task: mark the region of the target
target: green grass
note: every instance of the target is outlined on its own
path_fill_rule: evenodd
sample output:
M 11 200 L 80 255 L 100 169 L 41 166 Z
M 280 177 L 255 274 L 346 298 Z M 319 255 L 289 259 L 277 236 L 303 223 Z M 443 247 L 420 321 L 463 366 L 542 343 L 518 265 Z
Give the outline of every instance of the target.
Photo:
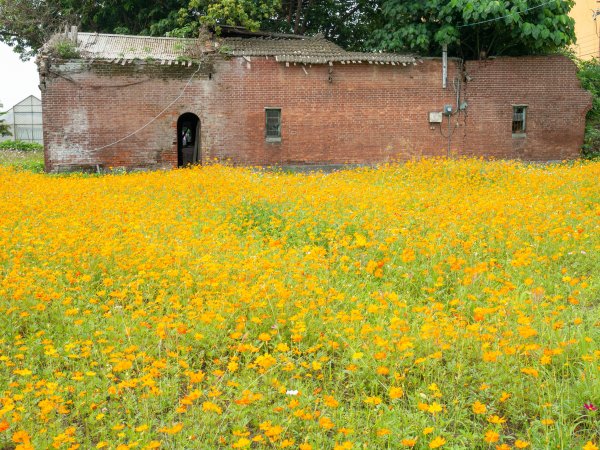
M 11 166 L 20 170 L 24 170 L 39 173 L 44 172 L 44 155 L 43 150 L 16 150 L 0 149 L 0 165 L 5 166 Z

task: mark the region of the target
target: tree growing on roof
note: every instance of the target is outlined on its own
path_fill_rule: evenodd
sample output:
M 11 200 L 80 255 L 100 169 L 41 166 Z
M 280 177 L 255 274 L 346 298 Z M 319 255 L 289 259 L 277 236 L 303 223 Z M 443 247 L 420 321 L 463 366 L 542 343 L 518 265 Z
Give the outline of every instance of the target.
M 571 0 L 510 0 L 506 1 L 492 0 L 382 0 L 382 8 L 384 25 L 374 33 L 372 41 L 375 46 L 388 51 L 412 51 L 424 55 L 440 55 L 442 44 L 448 44 L 450 53 L 466 59 L 479 59 L 494 55 L 514 55 L 537 54 L 552 52 L 565 47 L 574 41 L 574 20 L 567 15 L 575 2 Z

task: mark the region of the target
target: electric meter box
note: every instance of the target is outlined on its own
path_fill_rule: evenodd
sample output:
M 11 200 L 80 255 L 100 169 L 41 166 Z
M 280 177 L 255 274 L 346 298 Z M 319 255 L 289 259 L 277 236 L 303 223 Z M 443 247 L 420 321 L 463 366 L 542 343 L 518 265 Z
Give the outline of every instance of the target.
M 429 123 L 441 123 L 443 118 L 442 112 L 429 112 Z

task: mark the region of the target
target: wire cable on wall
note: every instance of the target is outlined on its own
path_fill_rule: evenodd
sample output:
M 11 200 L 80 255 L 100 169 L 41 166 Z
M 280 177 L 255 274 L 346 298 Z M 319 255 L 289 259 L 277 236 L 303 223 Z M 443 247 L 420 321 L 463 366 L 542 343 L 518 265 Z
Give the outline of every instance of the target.
M 99 151 L 117 144 L 122 142 L 131 137 L 135 135 L 153 123 L 182 97 L 196 75 L 201 69 L 203 65 L 199 64 L 197 69 L 191 76 L 184 87 L 178 96 L 163 109 L 159 114 L 154 117 L 148 122 L 141 127 L 129 134 L 120 139 L 113 142 L 109 144 L 96 148 L 92 150 L 94 152 Z

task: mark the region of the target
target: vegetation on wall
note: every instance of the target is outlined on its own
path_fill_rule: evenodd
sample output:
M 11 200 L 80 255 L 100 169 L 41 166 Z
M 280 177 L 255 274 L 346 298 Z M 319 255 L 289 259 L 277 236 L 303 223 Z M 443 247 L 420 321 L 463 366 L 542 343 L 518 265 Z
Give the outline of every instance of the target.
M 586 127 L 583 151 L 583 156 L 589 158 L 596 158 L 600 157 L 600 64 L 598 60 L 594 59 L 589 61 L 578 61 L 579 69 L 578 75 L 583 87 L 589 91 L 593 97 L 592 109 L 588 113 L 586 117 Z

